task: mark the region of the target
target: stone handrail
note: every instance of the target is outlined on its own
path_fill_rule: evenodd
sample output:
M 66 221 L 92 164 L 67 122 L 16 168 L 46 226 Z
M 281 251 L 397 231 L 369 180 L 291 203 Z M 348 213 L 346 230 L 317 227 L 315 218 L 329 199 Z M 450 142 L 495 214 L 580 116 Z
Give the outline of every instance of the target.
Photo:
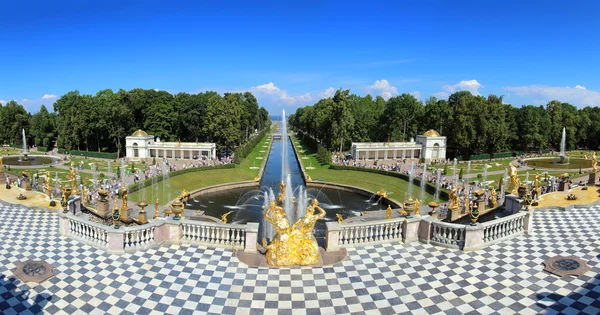
M 466 227 L 465 225 L 449 223 L 435 220 L 431 221 L 430 238 L 430 242 L 435 245 L 451 248 L 458 248 L 462 249 L 465 241 Z
M 484 244 L 492 244 L 510 237 L 516 234 L 521 234 L 526 231 L 525 226 L 525 218 L 529 212 L 521 212 L 519 213 L 502 218 L 486 222 L 481 224 L 483 231 L 483 240 Z
M 67 221 L 65 222 L 67 235 L 89 245 L 105 249 L 108 249 L 108 236 L 107 227 L 97 223 L 85 220 L 83 218 L 72 215 L 66 215 Z
M 152 224 L 139 225 L 141 226 L 125 227 L 123 230 L 123 247 L 125 251 L 135 251 L 148 248 L 156 243 L 154 233 L 156 226 Z
M 186 242 L 195 243 L 219 247 L 223 247 L 235 249 L 244 249 L 246 238 L 246 225 L 236 224 L 226 224 L 203 221 L 185 221 L 181 223 L 183 231 L 182 237 L 182 241 Z
M 409 242 L 417 240 L 418 227 L 421 220 L 421 216 L 417 215 L 409 219 L 402 217 L 397 218 L 376 220 L 364 222 L 348 223 L 326 222 L 327 229 L 326 234 L 326 251 L 336 251 L 342 248 L 348 248 L 366 245 L 390 242 L 398 241 Z

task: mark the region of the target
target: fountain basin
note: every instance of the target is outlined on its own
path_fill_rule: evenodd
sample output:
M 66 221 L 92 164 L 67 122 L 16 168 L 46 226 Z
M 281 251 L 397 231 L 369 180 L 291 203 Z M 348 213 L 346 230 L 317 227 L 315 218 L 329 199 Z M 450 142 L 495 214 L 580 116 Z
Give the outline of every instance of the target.
M 58 159 L 52 157 L 40 155 L 28 155 L 26 160 L 21 156 L 6 156 L 2 157 L 2 162 L 4 165 L 17 166 L 30 166 L 45 165 L 54 163 Z
M 526 160 L 528 167 L 534 167 L 537 169 L 581 169 L 591 168 L 591 160 L 587 160 L 580 158 L 570 158 L 568 163 L 562 163 L 555 157 L 550 157 L 546 158 L 532 158 Z

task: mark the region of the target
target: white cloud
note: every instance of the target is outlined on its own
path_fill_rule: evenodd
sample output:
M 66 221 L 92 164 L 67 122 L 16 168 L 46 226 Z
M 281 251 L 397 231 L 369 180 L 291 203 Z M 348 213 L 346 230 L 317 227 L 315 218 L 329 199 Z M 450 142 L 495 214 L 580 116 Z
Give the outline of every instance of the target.
M 312 97 L 310 93 L 307 93 L 295 96 L 290 95 L 287 91 L 283 90 L 276 86 L 273 82 L 270 82 L 265 84 L 260 85 L 250 88 L 254 93 L 255 91 L 258 98 L 269 97 L 271 101 L 277 102 L 278 101 L 282 101 L 290 105 L 308 105 L 312 101 Z
M 438 93 L 434 93 L 431 95 L 439 99 L 448 99 L 448 98 L 450 94 L 446 92 L 436 92 Z
M 53 94 L 44 94 L 42 97 L 42 99 L 53 99 L 57 98 L 57 96 Z
M 572 88 L 568 86 L 564 87 L 556 86 L 534 85 L 529 85 L 527 86 L 520 86 L 504 87 L 505 90 L 515 93 L 520 96 L 539 96 L 538 100 L 544 99 L 557 100 L 570 103 L 579 106 L 596 106 L 600 105 L 600 92 L 586 89 L 583 85 L 577 85 Z
M 330 87 L 321 93 L 319 95 L 320 98 L 328 98 L 332 97 L 335 93 L 335 89 L 332 87 Z
M 454 85 L 445 85 L 442 87 L 445 91 L 449 93 L 453 93 L 457 91 L 468 91 L 472 93 L 474 95 L 479 95 L 478 89 L 485 87 L 476 80 L 464 80 Z
M 21 103 L 25 103 L 29 101 L 29 100 L 25 98 L 21 100 Z
M 548 103 L 548 101 L 544 100 L 534 100 L 530 102 L 534 105 L 544 105 Z
M 396 87 L 391 85 L 390 84 L 387 80 L 383 79 L 384 80 L 376 80 L 373 85 L 367 86 L 367 90 L 370 92 L 375 92 L 373 93 L 377 95 L 381 95 L 386 101 L 394 95 L 398 94 L 398 91 Z
M 420 91 L 414 91 L 409 93 L 414 96 L 416 99 L 420 99 L 421 97 L 421 95 Z
M 253 89 L 257 89 L 255 90 L 269 93 L 279 92 L 281 90 L 276 86 L 275 86 L 273 82 L 269 82 L 269 83 L 253 87 Z
M 0 100 L 0 104 L 4 105 L 8 102 L 7 101 L 3 100 Z

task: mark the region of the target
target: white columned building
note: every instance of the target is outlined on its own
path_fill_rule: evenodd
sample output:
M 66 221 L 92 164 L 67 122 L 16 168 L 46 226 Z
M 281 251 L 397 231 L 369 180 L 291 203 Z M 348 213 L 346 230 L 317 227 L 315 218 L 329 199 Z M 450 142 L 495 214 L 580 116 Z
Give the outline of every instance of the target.
M 368 142 L 352 143 L 351 154 L 354 160 L 387 160 L 408 159 L 412 158 L 417 159 L 424 158 L 426 163 L 434 160 L 445 159 L 446 155 L 446 137 L 441 136 L 435 130 L 431 129 L 422 135 L 418 135 L 416 142 L 412 140 L 409 142 Z
M 203 156 L 209 159 L 216 158 L 216 143 L 173 142 L 161 142 L 160 139 L 148 134 L 139 128 L 130 136 L 126 137 L 126 156 L 132 160 L 155 157 L 160 158 L 168 158 L 191 159 L 195 157 L 200 158 Z

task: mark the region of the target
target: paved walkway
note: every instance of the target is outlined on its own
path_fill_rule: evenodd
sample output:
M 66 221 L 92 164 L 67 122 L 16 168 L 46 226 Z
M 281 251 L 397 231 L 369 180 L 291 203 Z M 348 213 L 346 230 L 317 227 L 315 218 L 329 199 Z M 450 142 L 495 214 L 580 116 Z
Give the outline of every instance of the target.
M 326 268 L 253 268 L 242 264 L 231 250 L 214 249 L 191 245 L 171 245 L 133 254 L 116 256 L 58 235 L 58 218 L 56 214 L 0 205 L 0 238 L 4 240 L 0 253 L 0 314 L 46 313 L 51 314 L 90 314 L 99 313 L 122 314 L 168 314 L 197 312 L 213 314 L 380 314 L 540 314 L 574 314 L 579 313 L 596 314 L 600 313 L 600 240 L 600 206 L 566 211 L 536 211 L 534 218 L 534 234 L 520 237 L 474 252 L 465 252 L 416 243 L 407 244 L 395 243 L 350 249 L 348 257 L 340 263 Z M 569 277 L 561 278 L 545 273 L 541 262 L 555 255 L 574 255 L 589 261 L 592 269 L 580 278 Z M 36 286 L 23 283 L 14 277 L 11 270 L 20 262 L 29 259 L 45 260 L 56 267 L 54 277 Z

